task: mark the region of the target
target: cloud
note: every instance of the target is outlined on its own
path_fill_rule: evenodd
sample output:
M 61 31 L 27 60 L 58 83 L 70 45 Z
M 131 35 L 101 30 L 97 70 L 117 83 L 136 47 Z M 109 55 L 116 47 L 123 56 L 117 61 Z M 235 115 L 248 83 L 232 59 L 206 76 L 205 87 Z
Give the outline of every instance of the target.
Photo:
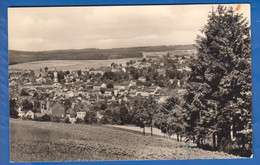
M 9 8 L 8 13 L 9 49 L 24 50 L 42 50 L 65 49 L 72 49 L 89 48 L 93 47 L 98 48 L 128 47 L 135 46 L 163 45 L 180 44 L 189 44 L 193 43 L 201 27 L 206 23 L 208 13 L 212 10 L 212 5 L 168 5 L 166 6 L 124 6 L 90 7 L 55 7 Z M 249 9 L 249 5 L 241 5 L 240 11 L 245 13 L 246 16 L 250 16 Z

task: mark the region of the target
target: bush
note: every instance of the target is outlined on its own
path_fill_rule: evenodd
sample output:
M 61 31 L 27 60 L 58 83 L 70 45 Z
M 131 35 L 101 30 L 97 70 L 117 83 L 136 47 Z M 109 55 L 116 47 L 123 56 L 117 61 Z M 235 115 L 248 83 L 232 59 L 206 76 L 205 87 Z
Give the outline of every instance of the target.
M 40 117 L 35 117 L 34 120 L 37 121 L 50 121 L 51 119 L 50 115 L 46 114 Z
M 42 121 L 50 121 L 51 119 L 50 115 L 46 114 L 45 115 L 41 117 Z
M 98 122 L 97 121 L 96 113 L 92 111 L 88 111 L 87 110 L 86 115 L 84 118 L 85 123 L 90 124 Z
M 77 118 L 75 123 L 83 123 L 83 120 L 79 118 Z
M 10 111 L 9 114 L 10 112 L 10 117 L 13 118 L 18 118 L 18 111 L 16 110 L 17 108 L 16 101 L 14 99 L 10 99 L 9 102 L 9 107 Z
M 111 83 L 110 82 L 107 86 L 107 88 L 114 88 L 114 85 Z
M 10 117 L 13 118 L 18 118 L 18 114 L 17 110 L 10 108 Z
M 33 119 L 29 116 L 23 116 L 22 119 L 25 120 L 31 120 Z
M 50 121 L 54 122 L 58 122 L 59 123 L 60 122 L 60 118 L 55 116 L 50 118 L 52 119 Z
M 71 123 L 68 117 L 65 119 L 65 123 Z

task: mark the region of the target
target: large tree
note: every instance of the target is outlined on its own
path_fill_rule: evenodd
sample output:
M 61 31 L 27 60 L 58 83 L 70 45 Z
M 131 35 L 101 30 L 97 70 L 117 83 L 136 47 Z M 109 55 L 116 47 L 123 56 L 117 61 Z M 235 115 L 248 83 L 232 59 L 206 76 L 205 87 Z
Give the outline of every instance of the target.
M 17 107 L 18 107 L 16 103 L 16 100 L 12 99 L 9 100 L 10 115 L 11 118 L 18 118 L 18 116 Z
M 145 135 L 145 127 L 150 127 L 151 131 L 151 137 L 153 134 L 153 128 L 155 120 L 155 116 L 158 111 L 158 107 L 156 104 L 155 100 L 150 96 L 149 98 L 145 98 L 141 100 L 139 100 L 138 105 L 136 105 L 135 117 L 134 117 L 136 120 L 136 125 L 143 129 L 143 135 Z
M 158 105 L 158 109 L 159 111 L 156 115 L 155 125 L 164 133 L 166 133 L 169 135 L 177 134 L 177 141 L 180 141 L 180 137 L 183 135 L 186 135 L 187 119 L 187 113 L 185 108 L 182 108 L 183 104 L 183 100 L 180 96 L 176 95 L 174 96 L 172 96 L 165 101 L 165 102 L 160 105 Z
M 188 130 L 190 134 L 196 136 L 198 144 L 200 144 L 200 139 L 212 134 L 213 145 L 219 149 L 224 149 L 227 144 L 231 144 L 235 139 L 239 142 L 246 142 L 245 138 L 250 139 L 251 135 L 252 122 L 251 95 L 251 50 L 250 27 L 247 18 L 233 9 L 219 5 L 216 10 L 212 10 L 208 17 L 208 23 L 201 29 L 202 35 L 197 37 L 197 47 L 198 51 L 197 58 L 191 64 L 192 72 L 188 81 L 188 93 L 186 96 L 186 103 L 185 107 L 189 110 Z

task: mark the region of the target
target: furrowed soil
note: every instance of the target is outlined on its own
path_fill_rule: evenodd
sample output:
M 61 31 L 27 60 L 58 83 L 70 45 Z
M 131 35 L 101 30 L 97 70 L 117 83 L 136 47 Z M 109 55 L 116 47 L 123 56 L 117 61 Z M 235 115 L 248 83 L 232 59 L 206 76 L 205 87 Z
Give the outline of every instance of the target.
M 215 159 L 238 158 L 240 157 L 232 155 L 224 153 L 201 150 L 193 146 L 191 153 L 187 153 L 184 143 L 175 141 L 177 140 L 161 137 L 148 135 L 144 136 L 139 133 L 131 131 L 117 129 L 117 128 L 96 125 L 72 124 L 45 122 L 27 121 L 16 119 L 10 119 L 10 160 L 13 162 L 21 162 L 54 161 L 83 161 L 106 160 L 146 160 L 179 159 Z

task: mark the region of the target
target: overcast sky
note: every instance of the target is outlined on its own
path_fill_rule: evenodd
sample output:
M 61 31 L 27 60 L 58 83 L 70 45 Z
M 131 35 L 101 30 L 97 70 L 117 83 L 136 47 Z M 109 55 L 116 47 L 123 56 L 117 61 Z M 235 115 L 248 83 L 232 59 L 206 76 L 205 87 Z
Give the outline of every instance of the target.
M 16 50 L 27 50 L 32 51 L 45 50 L 68 49 L 97 48 L 108 48 L 125 47 L 146 46 L 165 45 L 188 44 L 193 44 L 197 34 L 199 34 L 199 30 L 207 21 L 207 15 L 212 9 L 212 5 L 174 5 L 170 6 L 130 6 L 96 7 L 64 7 L 8 8 L 8 23 L 9 45 L 9 49 Z M 239 11 L 243 13 L 246 17 L 250 18 L 250 5 L 241 5 Z M 232 5 L 235 9 L 238 5 Z

